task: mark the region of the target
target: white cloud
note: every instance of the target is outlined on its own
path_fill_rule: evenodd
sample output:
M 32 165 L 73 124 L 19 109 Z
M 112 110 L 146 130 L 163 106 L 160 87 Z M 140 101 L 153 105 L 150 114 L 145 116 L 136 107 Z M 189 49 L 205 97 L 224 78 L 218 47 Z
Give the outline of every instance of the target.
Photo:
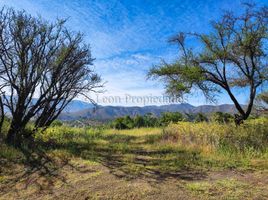
M 218 10 L 238 5 L 239 0 L 224 2 L 217 2 L 210 0 L 205 2 L 188 0 L 184 1 L 142 1 L 139 5 L 135 2 L 128 3 L 116 0 L 103 1 L 71 0 L 73 1 L 61 0 L 0 0 L 0 6 L 6 5 L 11 6 L 17 9 L 23 9 L 34 15 L 39 14 L 43 17 L 49 20 L 54 20 L 57 18 L 69 18 L 68 25 L 72 30 L 84 32 L 86 40 L 91 46 L 92 50 L 92 54 L 96 59 L 94 66 L 97 72 L 101 74 L 103 78 L 107 82 L 106 86 L 107 94 L 118 95 L 130 94 L 137 95 L 160 95 L 164 92 L 162 84 L 157 82 L 146 81 L 146 74 L 148 70 L 153 64 L 157 64 L 163 58 L 168 61 L 173 60 L 177 54 L 177 50 L 173 47 L 169 46 L 166 41 L 172 35 L 180 31 L 207 31 L 208 23 L 214 17 Z M 199 97 L 189 100 L 195 104 L 199 104 L 205 100 Z

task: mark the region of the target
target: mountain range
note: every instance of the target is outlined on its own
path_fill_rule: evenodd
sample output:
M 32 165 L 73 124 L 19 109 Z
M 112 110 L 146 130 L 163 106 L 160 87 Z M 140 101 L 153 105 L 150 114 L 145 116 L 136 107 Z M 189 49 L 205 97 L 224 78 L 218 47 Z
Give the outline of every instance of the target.
M 140 115 L 144 115 L 148 113 L 151 113 L 159 117 L 163 112 L 171 112 L 192 113 L 207 113 L 220 112 L 235 113 L 236 111 L 235 107 L 231 104 L 213 105 L 208 105 L 194 106 L 190 104 L 186 103 L 165 105 L 157 106 L 147 106 L 141 107 L 135 106 L 131 107 L 115 106 L 93 106 L 92 104 L 77 100 L 75 100 L 70 103 L 59 117 L 60 120 L 64 120 L 68 121 L 82 119 L 86 119 L 104 121 L 110 120 L 115 118 L 120 117 L 127 115 L 131 116 Z

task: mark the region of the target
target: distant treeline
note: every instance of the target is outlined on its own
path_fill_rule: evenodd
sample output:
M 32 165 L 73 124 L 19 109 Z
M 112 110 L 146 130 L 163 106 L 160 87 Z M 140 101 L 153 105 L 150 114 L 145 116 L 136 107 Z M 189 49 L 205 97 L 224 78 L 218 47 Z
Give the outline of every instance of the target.
M 128 129 L 144 127 L 154 127 L 165 126 L 169 124 L 170 123 L 174 123 L 182 121 L 195 122 L 206 122 L 211 121 L 221 123 L 228 123 L 233 122 L 234 118 L 234 116 L 228 113 L 218 112 L 213 113 L 209 115 L 206 115 L 202 113 L 192 114 L 183 114 L 179 112 L 165 112 L 159 117 L 156 116 L 150 113 L 148 113 L 143 116 L 138 115 L 133 117 L 127 116 L 117 118 L 110 123 L 109 126 L 116 129 Z

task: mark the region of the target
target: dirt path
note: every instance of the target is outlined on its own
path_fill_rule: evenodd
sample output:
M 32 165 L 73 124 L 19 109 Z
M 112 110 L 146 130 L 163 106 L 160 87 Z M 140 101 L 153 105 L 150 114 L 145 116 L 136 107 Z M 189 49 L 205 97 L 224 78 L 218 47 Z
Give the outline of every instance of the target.
M 99 199 L 146 199 L 150 200 L 163 199 L 167 200 L 170 199 L 268 199 L 268 171 L 256 172 L 221 171 L 213 172 L 207 172 L 200 176 L 196 173 L 196 179 L 193 179 L 195 172 L 188 171 L 175 173 L 172 176 L 164 177 L 157 173 L 151 176 L 141 176 L 129 178 L 124 172 L 104 166 L 98 163 L 94 163 L 78 159 L 76 159 L 48 174 L 41 170 L 33 171 L 30 173 L 25 174 L 25 168 L 21 166 L 13 166 L 14 169 L 10 169 L 10 175 L 0 182 L 0 199 L 6 200 L 11 199 L 70 199 L 74 200 Z M 187 177 L 187 173 L 191 174 L 191 178 Z

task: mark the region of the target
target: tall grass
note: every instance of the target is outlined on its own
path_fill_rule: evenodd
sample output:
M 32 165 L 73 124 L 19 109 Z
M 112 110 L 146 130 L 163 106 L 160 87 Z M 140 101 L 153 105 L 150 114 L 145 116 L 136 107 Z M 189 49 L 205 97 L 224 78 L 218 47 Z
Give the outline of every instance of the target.
M 165 128 L 163 130 L 161 137 L 163 142 L 176 144 L 186 149 L 193 149 L 201 151 L 204 156 L 205 154 L 207 158 L 219 160 L 222 162 L 227 162 L 226 164 L 233 162 L 231 165 L 236 165 L 235 162 L 248 162 L 242 165 L 250 165 L 252 159 L 258 159 L 265 158 L 267 161 L 268 155 L 268 118 L 261 118 L 259 119 L 250 120 L 237 127 L 232 124 L 204 123 L 197 123 L 181 122 L 177 124 L 171 124 Z
M 54 126 L 47 129 L 46 131 L 37 133 L 35 136 L 36 143 L 49 152 L 54 151 L 61 150 L 67 153 L 88 160 L 109 160 L 115 156 L 120 157 L 125 164 L 130 166 L 137 165 L 136 161 L 137 157 L 146 156 L 146 168 L 159 168 L 169 170 L 174 170 L 181 166 L 201 167 L 206 169 L 210 167 L 223 167 L 240 168 L 256 167 L 268 168 L 268 118 L 261 118 L 247 121 L 242 125 L 237 127 L 233 124 L 224 124 L 200 122 L 201 123 L 182 122 L 171 124 L 164 128 L 139 128 L 128 130 L 122 130 L 95 128 L 78 128 L 63 126 Z M 2 145 L 1 150 L 0 157 L 16 157 L 17 152 Z

